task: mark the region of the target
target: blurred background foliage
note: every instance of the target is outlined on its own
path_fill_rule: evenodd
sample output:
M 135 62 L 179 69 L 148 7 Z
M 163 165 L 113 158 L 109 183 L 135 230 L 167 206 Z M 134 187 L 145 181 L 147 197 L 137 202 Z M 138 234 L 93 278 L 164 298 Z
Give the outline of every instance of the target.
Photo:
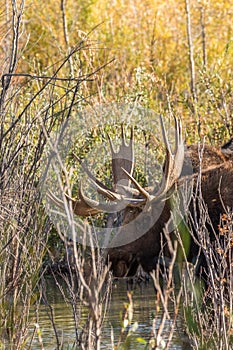
M 220 144 L 229 138 L 232 133 L 232 73 L 233 69 L 232 24 L 233 9 L 230 1 L 194 0 L 190 2 L 191 33 L 195 68 L 195 86 L 198 99 L 194 101 L 191 89 L 191 75 L 189 57 L 190 46 L 188 42 L 186 1 L 181 0 L 172 1 L 152 0 L 115 0 L 111 1 L 101 0 L 91 0 L 79 1 L 63 0 L 59 1 L 49 0 L 42 4 L 39 0 L 25 2 L 23 34 L 20 40 L 20 59 L 16 72 L 41 75 L 53 74 L 57 66 L 70 51 L 83 41 L 82 48 L 61 73 L 65 77 L 81 77 L 97 71 L 91 78 L 84 81 L 80 87 L 80 94 L 86 96 L 92 95 L 92 103 L 99 103 L 115 101 L 128 102 L 138 101 L 143 107 L 153 108 L 161 114 L 172 113 L 182 116 L 183 123 L 187 128 L 186 136 L 187 142 L 195 142 L 205 135 L 209 143 Z M 6 25 L 2 43 L 7 43 L 8 34 Z M 7 23 L 4 9 L 1 16 L 2 22 Z M 2 57 L 7 46 L 2 45 Z M 103 69 L 97 69 L 107 64 Z

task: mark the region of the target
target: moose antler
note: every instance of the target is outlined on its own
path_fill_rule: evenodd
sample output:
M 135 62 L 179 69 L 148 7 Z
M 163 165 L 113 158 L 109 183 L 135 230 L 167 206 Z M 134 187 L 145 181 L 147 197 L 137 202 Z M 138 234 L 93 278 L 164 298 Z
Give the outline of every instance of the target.
M 115 151 L 113 145 L 112 141 L 108 133 L 108 137 L 109 141 L 111 150 L 112 160 L 112 171 L 113 175 L 114 187 L 117 191 L 121 192 L 124 186 L 127 187 L 130 185 L 129 179 L 125 172 L 126 171 L 131 175 L 133 174 L 134 166 L 134 131 L 132 126 L 131 129 L 131 133 L 130 138 L 129 145 L 126 144 L 125 137 L 124 126 L 122 123 L 121 128 L 121 133 L 122 143 L 119 148 L 118 152 Z
M 133 173 L 134 163 L 133 139 L 134 141 L 133 127 L 131 130 L 129 145 L 126 144 L 124 128 L 122 123 L 121 130 L 122 142 L 118 151 L 115 151 L 112 141 L 108 134 L 112 158 L 112 166 L 114 189 L 110 189 L 95 177 L 77 155 L 73 153 L 73 155 L 78 161 L 88 176 L 89 180 L 99 193 L 109 200 L 109 202 L 103 204 L 89 198 L 84 194 L 81 181 L 79 188 L 79 199 L 75 200 L 69 197 L 72 202 L 74 212 L 79 215 L 86 216 L 91 214 L 94 215 L 97 213 L 105 211 L 110 212 L 118 211 L 124 208 L 128 205 L 132 206 L 136 206 L 144 200 L 140 198 L 132 198 L 133 195 L 139 195 L 138 191 L 129 187 L 130 180 L 124 171 L 131 175 Z
M 160 185 L 159 190 L 154 189 L 151 194 L 148 192 L 124 169 L 123 170 L 125 173 L 145 199 L 148 205 L 152 202 L 156 201 L 164 195 L 173 185 L 180 175 L 182 170 L 184 158 L 184 146 L 182 138 L 182 130 L 181 121 L 174 116 L 175 124 L 175 149 L 173 154 L 170 147 L 162 116 L 160 116 L 160 120 L 161 124 L 163 139 L 165 145 L 166 151 L 166 155 L 164 169 L 164 175 L 162 181 Z
M 182 132 L 181 121 L 174 117 L 175 121 L 175 149 L 173 154 L 170 147 L 162 116 L 160 116 L 163 140 L 166 148 L 166 157 L 164 167 L 164 176 L 157 191 L 158 186 L 155 186 L 153 190 L 149 192 L 142 187 L 132 175 L 134 166 L 133 133 L 133 128 L 131 128 L 131 133 L 129 145 L 126 145 L 123 125 L 121 126 L 122 142 L 118 152 L 115 151 L 110 137 L 108 134 L 112 157 L 112 166 L 114 185 L 114 189 L 110 189 L 95 177 L 81 160 L 74 153 L 73 155 L 79 162 L 88 176 L 89 180 L 96 190 L 109 201 L 104 204 L 89 198 L 84 194 L 81 181 L 79 188 L 79 199 L 77 200 L 65 195 L 72 203 L 73 209 L 76 214 L 83 216 L 94 215 L 101 212 L 111 212 L 118 211 L 128 206 L 140 206 L 146 203 L 147 207 L 153 202 L 165 195 L 179 177 L 183 166 L 184 156 L 184 147 L 182 137 Z M 133 183 L 136 189 L 129 187 L 130 183 Z M 52 197 L 50 193 L 50 198 Z
M 95 215 L 99 213 L 100 212 L 96 207 L 99 203 L 95 201 L 90 199 L 89 198 L 87 202 L 87 198 L 82 196 L 82 190 L 81 192 L 79 188 L 79 199 L 77 200 L 72 199 L 71 197 L 66 194 L 65 193 L 65 198 L 62 200 L 49 190 L 48 190 L 46 194 L 49 200 L 61 209 L 64 209 L 65 205 L 65 201 L 71 201 L 74 213 L 80 216 L 84 216 Z

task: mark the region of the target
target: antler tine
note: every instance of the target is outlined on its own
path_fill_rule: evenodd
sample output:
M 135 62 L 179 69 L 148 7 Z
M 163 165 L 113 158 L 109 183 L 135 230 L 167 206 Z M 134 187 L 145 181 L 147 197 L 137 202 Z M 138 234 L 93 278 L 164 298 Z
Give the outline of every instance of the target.
M 109 190 L 107 186 L 105 185 L 94 176 L 82 161 L 74 152 L 72 154 L 80 164 L 83 169 L 86 173 L 90 179 L 91 179 L 97 184 L 99 184 L 97 185 L 103 189 L 108 190 Z
M 87 197 L 85 195 L 83 191 L 82 183 L 80 180 L 79 188 L 78 193 L 79 191 L 79 200 L 75 200 L 72 198 L 67 196 L 68 199 L 71 200 L 73 208 L 75 214 L 79 215 L 84 216 L 94 215 L 99 213 L 103 211 L 99 208 L 98 207 L 98 202 Z
M 92 199 L 91 199 L 85 195 L 83 191 L 82 183 L 80 180 L 79 193 L 79 197 L 81 202 L 86 204 L 87 206 L 92 208 L 92 209 L 96 211 L 96 213 L 100 213 L 107 210 L 105 209 L 108 209 L 109 205 L 100 204 L 100 203 Z
M 130 196 L 134 196 L 138 197 L 140 193 L 136 188 L 131 187 L 122 185 L 123 184 L 119 184 L 119 187 L 123 189 L 121 190 L 125 191 L 123 192 Z
M 125 135 L 125 125 L 123 122 L 121 125 L 121 132 L 122 142 L 124 145 L 125 146 L 126 146 Z M 134 137 L 134 128 L 135 127 L 131 126 L 130 131 L 130 141 L 129 146 L 132 146 L 133 145 Z
M 134 128 L 135 127 L 131 126 L 130 133 L 130 140 L 129 145 L 132 149 L 133 148 L 134 140 Z
M 180 130 L 181 132 L 179 125 L 178 119 L 176 118 L 174 118 L 175 124 L 175 145 L 174 154 L 176 154 L 178 149 L 178 145 L 180 141 Z
M 143 196 L 147 201 L 151 199 L 151 197 L 149 193 L 138 183 L 136 179 L 123 168 L 122 169 L 124 172 L 133 183 L 138 190 Z
M 117 189 L 120 193 L 121 189 L 118 185 L 123 183 L 126 187 L 129 186 L 129 179 L 127 175 L 123 172 L 122 168 L 124 168 L 127 172 L 131 174 L 133 173 L 134 163 L 134 131 L 133 127 L 131 127 L 131 131 L 129 144 L 127 145 L 126 143 L 126 139 L 124 127 L 124 125 L 122 122 L 121 127 L 121 136 L 122 140 L 119 148 L 118 151 L 115 151 L 111 138 L 108 133 L 108 138 L 111 150 L 112 160 L 112 169 L 114 185 L 116 189 Z
M 126 146 L 125 137 L 124 126 L 123 122 L 121 125 L 121 131 L 122 143 L 125 147 Z
M 169 142 L 168 141 L 167 133 L 165 128 L 162 115 L 160 115 L 160 121 L 162 132 L 163 140 L 165 145 L 166 151 L 167 153 L 172 154 Z
M 176 129 L 175 138 L 175 153 L 177 153 L 177 147 L 182 144 L 183 146 L 182 131 L 182 125 L 180 119 L 178 119 L 174 117 L 175 123 L 175 131 Z
M 166 151 L 166 155 L 164 176 L 161 184 L 159 189 L 156 193 L 154 188 L 153 192 L 151 192 L 155 194 L 152 195 L 145 190 L 125 169 L 122 169 L 127 176 L 133 183 L 138 190 L 146 200 L 146 203 L 149 204 L 149 203 L 157 200 L 168 191 L 179 177 L 182 170 L 184 157 L 184 148 L 182 136 L 182 130 L 181 121 L 174 116 L 175 124 L 175 146 L 174 155 L 171 151 L 171 148 L 168 139 L 163 120 L 162 116 L 160 116 L 161 127 L 162 131 L 163 139 L 165 145 Z
M 117 211 L 123 208 L 128 205 L 133 207 L 138 205 L 142 203 L 142 199 L 128 198 L 125 196 L 121 195 L 117 195 L 114 201 L 113 201 L 112 197 L 111 199 L 112 203 L 107 203 L 103 204 L 89 198 L 84 194 L 82 187 L 82 183 L 80 183 L 79 192 L 79 196 L 80 200 L 75 202 L 80 206 L 80 201 L 86 205 L 87 207 L 92 209 L 91 213 L 89 209 L 89 213 L 87 215 L 93 214 L 92 215 L 98 214 L 96 213 L 106 212 Z M 73 208 L 75 208 L 75 204 L 73 200 L 70 198 L 73 202 Z
M 134 128 L 135 127 L 131 126 L 130 131 L 130 135 L 129 146 L 126 145 L 125 134 L 124 123 L 122 123 L 121 126 L 121 132 L 122 144 L 126 147 L 133 147 L 134 137 Z M 117 153 L 114 148 L 112 140 L 108 132 L 107 135 L 109 142 L 112 154 L 117 154 Z
M 127 205 L 133 206 L 142 200 L 132 198 L 128 198 L 125 194 L 121 194 L 109 189 L 91 173 L 89 169 L 83 164 L 81 160 L 77 155 L 73 153 L 73 155 L 79 162 L 83 169 L 86 173 L 91 184 L 94 185 L 98 192 L 108 199 L 115 203 L 109 204 L 111 203 L 102 204 L 86 196 L 83 190 L 82 183 L 80 180 L 79 193 L 79 200 L 75 200 L 67 196 L 72 202 L 74 210 L 76 214 L 84 216 L 89 215 L 94 215 L 101 212 L 105 211 L 116 210 L 123 202 Z
M 98 204 L 98 202 L 92 200 L 86 201 L 85 200 L 85 196 L 83 196 L 82 189 L 79 189 L 79 195 L 80 199 L 79 200 L 75 200 L 66 194 L 65 195 L 66 200 L 67 200 L 71 201 L 73 209 L 76 215 L 85 216 L 94 215 L 101 212 L 101 210 L 97 208 Z M 65 205 L 64 201 L 60 199 L 49 190 L 47 193 L 47 197 L 59 208 L 64 209 Z
M 176 144 L 177 146 L 175 154 L 175 165 L 177 169 L 176 170 L 176 177 L 179 177 L 181 173 L 183 165 L 184 157 L 184 147 L 182 135 L 182 125 L 180 119 L 176 120 L 177 125 L 176 130 L 177 140 Z
M 169 190 L 174 183 L 179 177 L 181 173 L 183 165 L 184 155 L 184 148 L 182 136 L 182 128 L 180 119 L 174 117 L 175 123 L 175 146 L 174 155 L 171 151 L 164 125 L 162 117 L 160 116 L 161 125 L 163 137 L 166 149 L 166 154 L 164 176 L 159 190 L 155 193 L 154 198 L 157 199 L 167 191 Z
M 78 200 L 74 200 L 73 198 L 66 196 L 69 200 L 71 200 L 73 208 L 75 214 L 83 216 L 95 215 L 99 213 L 109 210 L 109 205 L 107 204 L 101 204 L 95 200 L 91 199 L 85 195 L 83 189 L 82 183 L 80 180 L 79 191 L 79 198 Z
M 79 162 L 83 169 L 86 173 L 88 175 L 89 179 L 96 187 L 98 192 L 107 198 L 112 201 L 120 200 L 122 199 L 121 195 L 112 190 L 111 190 L 94 176 L 77 155 L 73 153 L 73 155 Z
M 119 201 L 123 199 L 121 194 L 119 194 L 107 188 L 106 189 L 99 185 L 98 182 L 95 181 L 91 178 L 89 178 L 89 179 L 93 185 L 97 188 L 97 191 L 105 197 L 112 201 Z

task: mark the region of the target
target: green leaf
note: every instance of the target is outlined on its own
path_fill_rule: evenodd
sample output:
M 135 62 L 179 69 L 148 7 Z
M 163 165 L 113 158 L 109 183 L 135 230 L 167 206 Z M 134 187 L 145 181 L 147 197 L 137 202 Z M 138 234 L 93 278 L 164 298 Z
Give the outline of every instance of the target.
M 137 342 L 142 344 L 145 345 L 147 344 L 147 341 L 144 339 L 140 337 L 136 338 L 136 340 Z

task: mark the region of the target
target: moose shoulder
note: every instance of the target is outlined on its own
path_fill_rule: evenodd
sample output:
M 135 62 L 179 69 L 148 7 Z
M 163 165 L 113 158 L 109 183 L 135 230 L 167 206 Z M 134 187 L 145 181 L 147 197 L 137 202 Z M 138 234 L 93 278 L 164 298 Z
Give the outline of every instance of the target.
M 233 209 L 233 166 L 232 162 L 233 156 L 232 141 L 230 141 L 220 149 L 206 145 L 202 148 L 196 145 L 188 146 L 185 150 L 182 138 L 181 122 L 175 118 L 175 128 L 176 132 L 174 152 L 171 151 L 162 118 L 161 125 L 166 154 L 164 166 L 164 175 L 160 184 L 155 183 L 153 188 L 144 188 L 133 178 L 134 162 L 134 143 L 133 130 L 131 130 L 131 136 L 128 146 L 125 141 L 124 132 L 122 127 L 122 143 L 118 152 L 114 151 L 111 139 L 109 137 L 112 155 L 112 167 L 114 183 L 112 189 L 108 188 L 91 174 L 88 169 L 84 168 L 92 182 L 94 181 L 98 192 L 108 199 L 108 204 L 115 213 L 114 218 L 118 217 L 118 224 L 119 228 L 107 252 L 113 273 L 117 277 L 131 276 L 135 274 L 140 264 L 146 272 L 152 271 L 156 266 L 159 254 L 163 251 L 164 255 L 170 257 L 164 232 L 165 225 L 170 219 L 172 210 L 170 198 L 173 192 L 192 181 L 193 187 L 193 192 L 196 193 L 197 186 L 201 186 L 201 192 L 203 201 L 206 205 L 211 223 L 210 231 L 218 230 L 220 216 L 228 208 Z M 74 212 L 79 215 L 94 215 L 106 209 L 106 205 L 102 205 L 90 199 L 83 193 L 82 186 L 79 187 L 79 200 L 72 200 Z M 189 255 L 191 260 L 198 249 L 197 243 L 193 239 Z M 190 215 L 192 215 L 195 197 L 191 195 L 189 206 Z M 191 159 L 192 169 L 186 165 Z M 209 233 L 214 237 L 214 231 Z M 119 216 L 121 221 L 119 226 Z

